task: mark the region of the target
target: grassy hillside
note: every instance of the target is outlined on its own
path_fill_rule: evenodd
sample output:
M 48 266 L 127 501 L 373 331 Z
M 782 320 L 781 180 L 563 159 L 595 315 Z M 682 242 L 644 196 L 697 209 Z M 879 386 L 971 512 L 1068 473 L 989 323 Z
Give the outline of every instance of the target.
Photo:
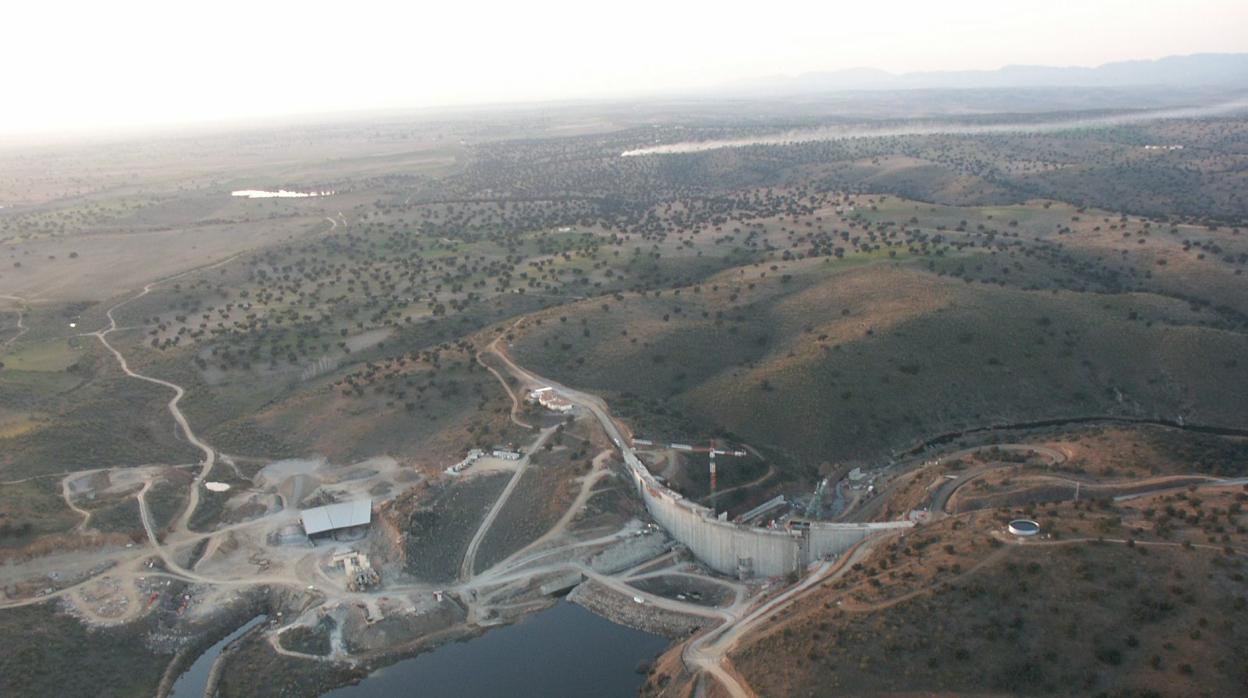
M 57 611 L 50 603 L 8 610 L 0 618 L 6 631 L 6 651 L 0 655 L 0 689 L 7 695 L 116 696 L 142 696 L 151 694 L 173 653 L 164 649 L 155 651 L 144 641 L 143 632 L 146 628 L 130 627 L 103 630 L 86 628 L 74 616 Z
M 762 696 L 823 695 L 910 695 L 933 692 L 943 695 L 1088 695 L 1133 696 L 1238 694 L 1248 680 L 1242 564 L 1228 565 L 1214 553 L 1157 548 L 1144 554 L 1123 546 L 1097 548 L 1069 546 L 1055 549 L 1020 549 L 995 559 L 973 575 L 924 595 L 866 613 L 809 603 L 734 653 L 733 661 Z
M 94 339 L 77 339 L 70 348 L 64 340 L 26 343 L 24 339 L 16 345 L 17 367 L 0 369 L 0 415 L 8 415 L 9 429 L 0 432 L 0 472 L 6 480 L 92 468 L 158 463 L 185 463 L 197 461 L 198 452 L 182 441 L 165 406 L 173 393 L 165 388 L 127 378 Z
M 607 392 L 641 431 L 727 430 L 754 444 L 778 446 L 807 464 L 846 459 L 877 460 L 927 435 L 988 424 L 1083 415 L 1183 416 L 1190 422 L 1242 426 L 1248 383 L 1248 340 L 1242 334 L 1201 326 L 1201 315 L 1177 300 L 1146 293 L 1106 295 L 1087 292 L 1021 289 L 940 276 L 911 263 L 849 264 L 808 260 L 771 273 L 752 267 L 724 273 L 700 287 L 622 296 L 612 302 L 587 302 L 543 313 L 517 331 L 512 351 L 520 362 L 574 386 Z

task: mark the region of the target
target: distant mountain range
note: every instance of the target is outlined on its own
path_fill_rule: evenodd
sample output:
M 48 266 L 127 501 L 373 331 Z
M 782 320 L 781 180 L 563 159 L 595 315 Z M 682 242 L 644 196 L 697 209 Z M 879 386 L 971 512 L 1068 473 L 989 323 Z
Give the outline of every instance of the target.
M 898 74 L 872 68 L 862 68 L 745 80 L 723 85 L 719 91 L 752 94 L 788 94 L 859 90 L 963 89 L 1057 87 L 1103 87 L 1107 88 L 1153 86 L 1197 87 L 1202 86 L 1248 87 L 1248 53 L 1229 54 L 1200 54 L 1166 57 L 1154 60 L 1135 60 L 1109 63 L 1095 67 L 1058 67 L 1017 65 L 991 70 L 911 72 Z

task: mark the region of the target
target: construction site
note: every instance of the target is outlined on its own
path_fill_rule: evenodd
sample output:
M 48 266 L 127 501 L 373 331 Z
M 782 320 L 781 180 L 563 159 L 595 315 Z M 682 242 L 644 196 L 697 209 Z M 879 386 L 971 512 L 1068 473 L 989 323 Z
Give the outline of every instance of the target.
M 733 685 L 719 664 L 737 636 L 759 623 L 769 610 L 854 566 L 878 540 L 903 539 L 920 523 L 940 520 L 968 494 L 964 484 L 991 469 L 944 473 L 915 495 L 912 475 L 941 467 L 941 459 L 929 459 L 874 469 L 836 467 L 805 493 L 767 488 L 774 471 L 751 446 L 718 439 L 700 444 L 636 438 L 599 397 L 551 381 L 515 364 L 498 339 L 479 355 L 512 397 L 511 421 L 526 435 L 520 442 L 470 448 L 458 462 L 418 467 L 383 456 L 341 465 L 318 457 L 242 463 L 187 434 L 206 456 L 193 474 L 183 465 L 77 471 L 60 477 L 60 496 L 82 518 L 75 532 L 84 545 L 65 547 L 20 566 L 0 566 L 1 608 L 19 608 L 52 601 L 90 627 L 131 628 L 159 622 L 158 646 L 174 653 L 160 695 L 166 695 L 203 639 L 230 631 L 262 608 L 265 622 L 249 626 L 235 641 L 277 658 L 314 662 L 328 677 L 369 670 L 452 639 L 467 638 L 551 606 L 562 597 L 623 625 L 675 639 L 696 635 L 682 650 L 685 668 Z M 131 504 L 143 535 L 128 540 L 101 534 L 102 516 Z M 1068 457 L 1060 450 L 1007 445 L 991 447 L 1002 463 L 1040 459 L 1056 465 Z M 994 534 L 1019 545 L 1045 540 L 1036 522 L 1019 518 Z M 182 507 L 154 509 L 154 494 L 179 484 L 190 489 Z M 248 654 L 221 652 L 210 676 L 229 676 L 223 666 Z M 725 500 L 742 491 L 757 491 L 750 498 Z
M 633 439 L 633 445 L 647 447 L 652 455 L 657 448 L 685 454 L 707 454 L 710 487 L 709 506 L 703 506 L 674 491 L 645 465 L 632 449 L 623 451 L 638 493 L 646 503 L 649 511 L 671 534 L 711 569 L 743 579 L 785 575 L 798 572 L 817 560 L 830 560 L 874 533 L 911 527 L 913 522 L 837 523 L 817 520 L 828 479 L 822 480 L 806 506 L 799 509 L 791 498 L 779 495 L 729 520 L 727 513 L 715 510 L 718 470 L 716 457 L 746 457 L 746 449 L 720 447 L 713 445 L 697 447 L 682 443 L 658 444 L 651 440 Z
M 164 692 L 180 674 L 195 639 L 229 626 L 264 593 L 265 622 L 249 626 L 236 642 L 253 643 L 279 657 L 310 661 L 330 672 L 365 671 L 450 639 L 466 638 L 553 605 L 562 596 L 616 622 L 671 638 L 698 637 L 684 649 L 686 667 L 714 675 L 735 636 L 758 623 L 768 609 L 853 565 L 876 539 L 906 535 L 919 522 L 938 518 L 967 479 L 954 474 L 937 477 L 921 497 L 890 520 L 848 521 L 849 516 L 875 516 L 905 480 L 853 467 L 821 479 L 810 493 L 777 494 L 731 516 L 719 503 L 726 492 L 756 486 L 771 476 L 771 470 L 721 489 L 722 470 L 755 457 L 750 446 L 715 441 L 702 445 L 634 438 L 598 398 L 537 376 L 515 364 L 495 341 L 491 355 L 551 419 L 531 425 L 519 419 L 521 400 L 515 400 L 513 416 L 531 435 L 529 443 L 472 449 L 453 466 L 416 469 L 382 457 L 339 466 L 324 459 L 286 459 L 246 467 L 216 451 L 192 482 L 189 505 L 156 519 L 150 492 L 186 475 L 183 469 L 158 466 L 70 473 L 61 479 L 62 497 L 82 518 L 79 535 L 97 537 L 95 512 L 123 501 L 136 501 L 143 539 L 55 551 L 26 566 L 0 568 L 4 607 L 15 608 L 54 600 L 92 627 L 128 627 L 166 617 L 161 643 L 184 654 L 168 666 Z M 1017 519 L 999 534 L 1020 543 L 1042 538 L 1034 521 Z M 1064 453 L 1005 445 L 993 451 L 1060 463 Z M 689 475 L 705 467 L 709 488 L 690 497 L 675 489 L 695 481 Z M 239 654 L 224 652 L 212 662 L 217 678 Z M 936 469 L 941 461 L 929 460 L 917 466 Z
M 191 501 L 179 510 L 155 513 L 151 493 L 188 478 L 184 468 L 155 466 L 75 472 L 61 477 L 60 495 L 81 518 L 77 533 L 92 545 L 62 549 L 19 567 L 0 567 L 3 607 L 16 608 L 53 601 L 90 626 L 131 629 L 163 618 L 159 646 L 180 653 L 168 666 L 162 696 L 180 675 L 199 639 L 235 628 L 262 607 L 265 618 L 232 640 L 276 657 L 312 662 L 330 677 L 375 668 L 451 639 L 468 638 L 568 599 L 617 623 L 675 639 L 696 636 L 683 650 L 685 666 L 726 682 L 719 665 L 734 640 L 780 603 L 852 567 L 875 541 L 906 536 L 918 524 L 938 520 L 963 497 L 970 477 L 993 470 L 938 475 L 918 497 L 908 494 L 906 475 L 942 467 L 939 458 L 881 469 L 838 468 L 805 493 L 762 488 L 774 474 L 749 445 L 714 440 L 702 444 L 635 438 L 598 397 L 554 383 L 515 364 L 497 340 L 488 349 L 500 381 L 517 383 L 511 418 L 528 432 L 528 442 L 472 448 L 452 465 L 414 468 L 385 457 L 338 465 L 323 458 L 279 460 L 245 466 L 205 445 L 208 460 L 190 482 Z M 143 537 L 100 544 L 98 512 L 135 502 Z M 1067 457 L 1061 451 L 1006 445 L 991 447 L 1006 462 L 1040 458 L 1054 465 Z M 1044 540 L 1035 521 L 1015 520 L 997 534 L 1016 543 Z M 212 660 L 214 682 L 242 655 L 225 651 Z M 747 500 L 751 506 L 723 504 L 734 491 L 773 492 Z
M 82 533 L 91 534 L 91 508 L 118 498 L 135 500 L 146 537 L 140 544 L 66 551 L 40 558 L 39 565 L 3 569 L 4 607 L 56 599 L 88 623 L 118 626 L 139 621 L 155 608 L 170 608 L 185 639 L 236 614 L 253 589 L 284 589 L 279 605 L 247 635 L 261 634 L 276 655 L 346 666 L 366 666 L 399 656 L 434 636 L 450 637 L 509 622 L 563 596 L 624 624 L 673 637 L 744 615 L 758 593 L 816 563 L 828 564 L 864 538 L 911 524 L 772 523 L 775 506 L 764 506 L 735 522 L 674 492 L 648 471 L 600 401 L 507 366 L 533 404 L 561 419 L 549 426 L 533 426 L 531 443 L 470 450 L 460 462 L 432 473 L 405 467 L 386 457 L 339 466 L 324 459 L 288 459 L 246 468 L 204 446 L 211 459 L 191 485 L 193 501 L 171 518 L 156 519 L 148 494 L 174 477 L 178 469 L 151 467 L 69 474 L 62 479 L 65 502 L 83 512 Z M 717 478 L 715 460 L 745 457 L 744 448 L 673 446 L 673 451 L 710 457 L 712 483 Z M 545 518 L 534 518 L 542 496 L 554 507 Z

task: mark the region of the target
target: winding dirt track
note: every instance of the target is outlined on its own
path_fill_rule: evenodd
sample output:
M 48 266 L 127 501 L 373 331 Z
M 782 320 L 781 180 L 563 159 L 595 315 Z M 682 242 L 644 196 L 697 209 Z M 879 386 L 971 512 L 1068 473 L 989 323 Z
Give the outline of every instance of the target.
M 88 527 L 91 517 L 91 512 L 78 506 L 73 500 L 70 484 L 72 480 L 82 477 L 82 474 L 75 473 L 64 476 L 61 481 L 61 486 L 62 496 L 67 506 L 73 511 L 82 517 L 82 521 L 73 529 L 74 533 L 81 534 L 91 531 Z
M 508 383 L 504 376 L 496 369 L 485 362 L 482 358 L 482 352 L 476 353 L 476 361 L 496 377 L 508 395 L 512 402 L 512 406 L 509 413 L 510 419 L 513 423 L 526 429 L 536 429 L 535 425 L 530 424 L 520 419 L 518 415 L 519 413 L 521 402 L 519 398 Z
M 107 335 L 118 329 L 114 312 L 123 306 L 147 295 L 156 286 L 196 272 L 203 271 L 221 266 L 241 255 L 237 254 L 214 263 L 186 271 L 145 285 L 140 293 L 117 303 L 106 311 L 108 327 L 88 334 L 97 338 L 100 342 L 116 359 L 121 369 L 127 376 L 167 388 L 175 392 L 166 407 L 188 442 L 203 453 L 199 472 L 192 483 L 187 504 L 174 526 L 176 532 L 185 531 L 190 518 L 198 505 L 200 487 L 203 480 L 211 470 L 215 462 L 216 452 L 195 434 L 179 405 L 186 392 L 180 385 L 133 371 L 122 353 L 108 341 Z
M 187 441 L 202 453 L 199 471 L 192 483 L 186 505 L 173 526 L 173 534 L 185 533 L 188 529 L 189 520 L 198 506 L 201 485 L 216 462 L 217 452 L 195 434 L 179 404 L 185 393 L 184 387 L 172 382 L 139 373 L 131 369 L 124 355 L 108 341 L 108 335 L 119 330 L 114 313 L 123 306 L 147 295 L 157 286 L 189 275 L 223 266 L 244 254 L 240 252 L 215 262 L 190 269 L 146 284 L 140 292 L 115 304 L 105 311 L 109 326 L 81 336 L 94 336 L 114 356 L 123 372 L 129 377 L 170 389 L 175 393 L 167 404 L 167 408 Z M 165 555 L 152 531 L 144 497 L 147 487 L 138 496 L 144 520 L 144 525 L 153 544 L 166 562 L 172 564 Z M 335 230 L 339 224 L 333 217 L 325 217 L 332 227 L 326 233 Z
M 28 306 L 27 300 L 22 297 L 4 294 L 0 294 L 0 298 L 16 301 L 20 306 L 15 310 L 7 311 L 16 313 L 17 319 L 16 326 L 18 330 L 16 334 L 5 341 L 2 348 L 7 349 L 13 345 L 19 338 L 28 332 L 29 328 L 23 323 Z
M 122 370 L 128 376 L 174 390 L 174 395 L 167 404 L 168 411 L 178 425 L 187 441 L 203 453 L 199 471 L 192 485 L 187 504 L 175 525 L 177 530 L 185 530 L 190 517 L 198 505 L 200 484 L 210 471 L 215 462 L 215 451 L 195 435 L 178 404 L 185 394 L 185 390 L 180 386 L 171 382 L 137 373 L 130 368 L 125 358 L 107 339 L 107 334 L 117 329 L 112 313 L 116 306 L 106 312 L 111 325 L 108 329 L 92 333 L 116 358 Z M 145 295 L 150 289 L 150 284 L 139 297 Z
M 202 483 L 216 462 L 216 451 L 196 435 L 179 404 L 185 393 L 185 388 L 172 382 L 142 374 L 131 369 L 124 355 L 108 341 L 108 335 L 119 329 L 114 313 L 123 306 L 147 295 L 157 286 L 189 275 L 223 266 L 244 254 L 240 252 L 220 260 L 187 270 L 146 284 L 140 292 L 113 305 L 106 310 L 107 327 L 82 335 L 95 337 L 114 356 L 123 372 L 129 377 L 170 389 L 175 393 L 167 404 L 167 409 L 188 442 L 202 453 L 199 470 L 191 484 L 187 502 L 177 520 L 173 523 L 171 535 L 185 534 L 189 531 L 188 523 L 198 505 Z M 202 577 L 185 569 L 172 558 L 161 544 L 155 533 L 145 496 L 152 485 L 150 479 L 137 495 L 142 523 L 152 546 L 169 568 L 191 579 L 207 582 L 219 581 Z M 333 218 L 326 217 L 331 226 L 330 233 L 339 226 Z M 66 496 L 67 505 L 74 508 L 70 498 Z

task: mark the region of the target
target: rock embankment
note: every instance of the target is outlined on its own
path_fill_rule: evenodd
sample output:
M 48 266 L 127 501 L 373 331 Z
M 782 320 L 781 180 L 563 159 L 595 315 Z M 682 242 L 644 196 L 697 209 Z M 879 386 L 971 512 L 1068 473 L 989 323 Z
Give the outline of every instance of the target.
M 593 580 L 589 580 L 577 586 L 568 596 L 568 600 L 618 624 L 675 639 L 684 638 L 715 622 L 708 618 L 680 613 L 659 608 L 651 604 L 639 604 L 629 597 Z

